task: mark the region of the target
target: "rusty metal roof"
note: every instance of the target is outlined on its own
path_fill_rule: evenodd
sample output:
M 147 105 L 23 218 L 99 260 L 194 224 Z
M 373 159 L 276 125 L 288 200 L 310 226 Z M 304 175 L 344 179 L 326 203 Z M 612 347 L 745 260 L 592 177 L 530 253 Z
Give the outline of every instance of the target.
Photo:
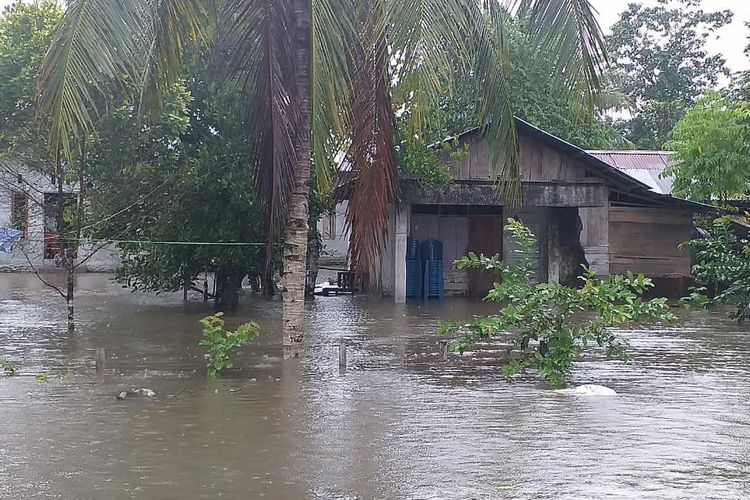
M 662 178 L 661 174 L 669 165 L 673 153 L 664 151 L 588 151 L 589 154 L 614 167 L 636 180 L 648 185 L 653 192 L 665 195 L 672 195 L 673 178 L 669 176 Z

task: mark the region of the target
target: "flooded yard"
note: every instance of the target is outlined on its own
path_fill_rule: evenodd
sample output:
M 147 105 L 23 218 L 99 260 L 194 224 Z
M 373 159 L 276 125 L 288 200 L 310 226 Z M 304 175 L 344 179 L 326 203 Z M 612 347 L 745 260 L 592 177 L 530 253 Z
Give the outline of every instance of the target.
M 210 306 L 198 301 L 183 304 L 181 294 L 148 295 L 128 293 L 99 274 L 79 278 L 79 331 L 71 336 L 65 330 L 64 302 L 28 275 L 0 275 L 0 356 L 21 366 L 18 377 L 0 377 L 0 498 L 329 498 L 333 499 L 608 498 L 747 498 L 750 494 L 750 331 L 728 320 L 723 313 L 691 313 L 675 328 L 624 331 L 632 344 L 633 362 L 626 365 L 591 356 L 574 367 L 574 384 L 603 384 L 619 392 L 615 397 L 583 397 L 549 391 L 531 376 L 508 384 L 494 358 L 479 348 L 474 359 L 452 357 L 446 364 L 438 361 L 435 332 L 438 318 L 461 318 L 488 309 L 484 304 L 459 300 L 403 305 L 361 297 L 320 298 L 310 305 L 305 355 L 300 361 L 282 362 L 278 330 L 281 303 L 244 298 L 239 315 L 227 317 L 230 327 L 252 318 L 264 327 L 260 343 L 244 349 L 237 359 L 238 369 L 217 382 L 205 380 L 197 320 L 211 312 Z M 155 389 L 157 398 L 117 401 L 113 396 L 121 390 L 140 387 Z M 348 371 L 339 372 L 337 351 L 340 338 L 350 338 Z M 106 348 L 107 370 L 98 378 L 94 371 L 94 350 Z M 47 383 L 34 378 L 46 373 Z

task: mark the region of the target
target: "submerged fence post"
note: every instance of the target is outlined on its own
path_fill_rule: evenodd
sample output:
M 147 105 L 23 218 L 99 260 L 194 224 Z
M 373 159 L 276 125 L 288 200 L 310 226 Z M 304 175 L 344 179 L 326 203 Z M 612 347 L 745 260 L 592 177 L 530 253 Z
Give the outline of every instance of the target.
M 105 368 L 106 356 L 104 348 L 96 348 L 95 353 L 95 359 L 96 372 L 99 376 L 104 372 Z
M 346 369 L 347 361 L 347 340 L 341 338 L 339 348 L 339 369 Z
M 444 340 L 439 340 L 438 343 L 440 360 L 443 361 L 447 361 L 448 359 L 448 341 Z

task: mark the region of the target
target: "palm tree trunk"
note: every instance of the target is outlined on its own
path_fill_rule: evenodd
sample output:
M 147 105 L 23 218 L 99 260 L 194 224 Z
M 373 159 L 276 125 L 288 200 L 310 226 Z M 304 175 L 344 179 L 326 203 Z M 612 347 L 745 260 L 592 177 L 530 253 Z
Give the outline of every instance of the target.
M 292 0 L 296 24 L 295 60 L 297 72 L 297 91 L 301 113 L 296 150 L 298 161 L 295 178 L 294 188 L 289 200 L 289 213 L 285 231 L 283 311 L 283 349 L 285 358 L 299 358 L 301 343 L 303 338 L 308 228 L 308 212 L 310 173 L 310 157 L 311 75 L 310 71 L 311 57 L 311 0 Z

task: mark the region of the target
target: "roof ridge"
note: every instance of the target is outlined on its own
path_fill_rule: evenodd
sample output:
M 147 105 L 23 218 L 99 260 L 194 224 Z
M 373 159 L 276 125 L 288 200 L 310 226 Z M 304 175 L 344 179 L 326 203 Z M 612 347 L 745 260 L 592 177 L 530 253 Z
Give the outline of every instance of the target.
M 643 155 L 672 155 L 675 153 L 671 151 L 657 150 L 586 150 L 587 153 L 592 154 L 611 154 L 634 155 L 638 154 Z

